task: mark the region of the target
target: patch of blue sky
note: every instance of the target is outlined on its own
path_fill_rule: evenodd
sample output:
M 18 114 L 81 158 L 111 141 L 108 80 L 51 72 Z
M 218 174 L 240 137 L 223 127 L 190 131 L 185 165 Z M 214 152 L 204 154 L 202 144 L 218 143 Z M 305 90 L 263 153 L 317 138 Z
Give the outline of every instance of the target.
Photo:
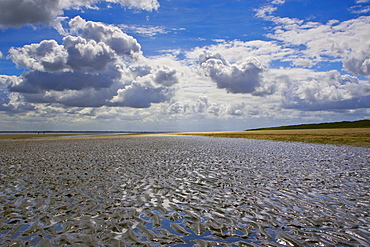
M 101 5 L 101 11 L 91 10 L 86 10 L 85 13 L 80 13 L 81 17 L 85 19 L 114 24 L 134 25 L 139 27 L 154 28 L 159 27 L 164 29 L 165 33 L 161 33 L 151 36 L 140 35 L 134 31 L 125 31 L 129 34 L 135 37 L 141 45 L 144 53 L 149 56 L 158 54 L 161 50 L 180 49 L 187 50 L 197 47 L 213 44 L 215 39 L 234 40 L 236 39 L 245 41 L 247 40 L 266 39 L 263 33 L 265 24 L 266 27 L 270 24 L 255 17 L 255 8 L 259 7 L 259 3 L 253 3 L 242 1 L 215 1 L 184 1 L 180 2 L 168 1 L 163 1 L 159 10 L 150 12 L 125 10 L 121 8 L 107 8 Z M 72 11 L 66 12 L 72 17 Z
M 34 43 L 38 43 L 44 40 L 48 40 L 53 39 L 60 43 L 62 42 L 62 37 L 54 28 L 42 26 L 31 26 L 27 25 L 19 28 L 10 28 L 5 31 L 0 31 L 0 38 L 1 40 L 0 51 L 4 55 L 0 59 L 0 74 L 7 75 L 20 75 L 24 69 L 22 68 L 16 67 L 14 63 L 8 58 L 9 51 L 12 47 L 17 48 L 22 47 L 25 45 L 29 45 Z
M 323 1 L 311 0 L 287 0 L 284 4 L 279 7 L 273 14 L 282 17 L 296 18 L 301 20 L 319 22 L 324 24 L 331 20 L 336 19 L 334 20 L 344 21 L 354 17 L 355 14 L 351 13 L 351 8 L 355 6 L 355 1 L 349 0 L 327 0 Z

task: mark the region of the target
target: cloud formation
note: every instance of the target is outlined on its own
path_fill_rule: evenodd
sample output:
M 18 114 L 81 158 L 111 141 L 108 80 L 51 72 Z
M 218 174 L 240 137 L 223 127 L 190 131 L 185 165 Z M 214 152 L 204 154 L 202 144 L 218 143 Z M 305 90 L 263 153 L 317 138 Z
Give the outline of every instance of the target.
M 282 107 L 290 109 L 296 109 L 308 111 L 333 110 L 365 108 L 370 107 L 370 84 L 361 82 L 357 77 L 349 75 L 341 75 L 338 71 L 334 70 L 323 73 L 318 73 L 313 77 L 309 77 L 304 80 L 290 81 L 288 87 L 283 92 Z
M 273 26 L 262 40 L 228 40 L 224 37 L 213 37 L 196 44 L 204 44 L 213 38 L 212 42 L 186 51 L 180 44 L 174 49 L 150 51 L 156 44 L 155 35 L 171 33 L 175 28 L 167 26 L 132 25 L 109 25 L 104 23 L 85 20 L 78 16 L 68 20 L 62 17 L 63 11 L 73 8 L 97 8 L 97 2 L 111 2 L 110 7 L 122 6 L 146 10 L 156 10 L 159 2 L 149 0 L 137 1 L 111 0 L 107 1 L 85 0 L 50 1 L 48 6 L 38 5 L 44 1 L 0 0 L 0 26 L 17 26 L 36 23 L 53 24 L 55 18 L 64 19 L 57 28 L 61 36 L 60 40 L 47 39 L 31 44 L 11 48 L 6 56 L 24 71 L 20 76 L 0 76 L 0 111 L 7 117 L 13 114 L 39 116 L 55 116 L 60 114 L 64 117 L 106 121 L 112 119 L 127 120 L 134 119 L 137 123 L 156 121 L 167 124 L 174 123 L 185 125 L 199 122 L 215 124 L 232 119 L 248 122 L 252 119 L 270 119 L 308 116 L 329 115 L 335 112 L 364 112 L 362 116 L 368 115 L 370 104 L 370 52 L 369 40 L 370 18 L 365 16 L 341 22 L 333 20 L 323 23 L 276 16 L 275 11 L 283 4 L 291 4 L 282 0 L 266 0 L 267 4 L 256 10 L 256 16 L 270 22 Z M 19 19 L 7 20 L 2 12 L 1 5 L 10 7 L 9 13 L 17 13 Z M 34 12 L 41 11 L 36 18 L 29 14 L 21 15 L 26 1 Z M 132 36 L 124 32 L 135 33 L 143 42 L 154 42 L 142 52 L 141 44 Z M 144 54 L 157 54 L 146 58 Z M 359 0 L 358 4 L 366 3 Z M 15 6 L 15 1 L 21 5 Z
M 336 69 L 325 73 L 311 70 L 307 76 L 302 78 L 302 71 L 293 73 L 294 69 L 285 69 L 286 74 L 282 77 L 276 76 L 268 79 L 279 83 L 284 76 L 285 86 L 282 92 L 282 108 L 295 109 L 306 111 L 335 111 L 341 109 L 349 109 L 368 108 L 370 95 L 369 83 L 361 80 L 355 76 L 370 77 L 370 48 L 369 43 L 370 35 L 367 31 L 370 27 L 370 16 L 363 16 L 342 22 L 335 20 L 330 20 L 325 24 L 311 21 L 307 22 L 294 18 L 280 17 L 273 14 L 277 9 L 277 5 L 284 3 L 274 1 L 256 10 L 256 16 L 275 23 L 274 31 L 266 36 L 270 38 L 280 41 L 283 47 L 291 50 L 284 56 L 284 61 L 289 61 L 293 67 L 312 68 L 325 62 L 327 63 L 340 62 L 344 69 L 342 76 Z M 366 3 L 367 1 L 357 1 L 357 3 Z
M 126 106 L 136 108 L 146 108 L 150 107 L 152 103 L 159 103 L 163 102 L 168 101 L 173 97 L 173 90 L 169 88 L 165 87 L 149 87 L 143 84 L 137 82 L 133 82 L 133 83 L 117 91 L 117 95 L 113 97 L 111 101 L 110 100 L 112 106 Z
M 268 11 L 266 9 L 274 7 L 269 5 L 262 8 L 257 11 L 257 16 L 273 22 L 276 24 L 274 32 L 269 34 L 268 37 L 281 41 L 285 46 L 296 51 L 284 59 L 287 61 L 291 61 L 292 65 L 307 67 L 311 67 L 322 62 L 342 62 L 344 69 L 348 72 L 358 76 L 370 77 L 370 46 L 368 40 L 370 40 L 370 33 L 366 30 L 370 29 L 370 16 L 361 16 L 357 18 L 346 21 L 340 22 L 336 20 L 331 20 L 324 24 L 317 22 L 305 22 L 302 20 L 291 18 L 282 18 L 271 15 L 274 10 Z
M 23 25 L 32 24 L 54 24 L 56 17 L 63 14 L 64 10 L 80 8 L 83 7 L 90 8 L 95 4 L 101 2 L 116 3 L 128 8 L 135 8 L 150 11 L 159 9 L 159 4 L 157 0 L 84 0 L 34 0 L 0 0 L 0 25 L 5 26 L 14 26 L 18 27 Z
M 206 52 L 199 56 L 199 63 L 201 67 L 210 78 L 216 83 L 218 88 L 225 89 L 229 93 L 237 94 L 238 93 L 262 94 L 264 93 L 259 91 L 256 89 L 263 84 L 263 74 L 264 69 L 260 62 L 257 59 L 253 58 L 246 59 L 235 64 L 230 64 L 222 55 L 218 53 L 214 55 Z
M 114 106 L 124 106 L 138 108 L 150 107 L 152 103 L 158 103 L 166 101 L 172 98 L 175 90 L 172 86 L 178 83 L 179 79 L 177 71 L 166 66 L 158 65 L 142 56 L 140 44 L 131 36 L 124 33 L 117 27 L 97 22 L 87 21 L 78 16 L 69 21 L 68 35 L 63 38 L 63 43 L 59 44 L 54 40 L 45 40 L 35 44 L 26 45 L 19 48 L 11 48 L 9 58 L 20 67 L 27 70 L 15 78 L 4 80 L 9 92 L 21 94 L 25 101 L 31 103 L 55 103 L 67 106 L 87 107 Z
M 161 26 L 148 26 L 130 25 L 122 24 L 118 26 L 123 30 L 130 33 L 131 32 L 138 34 L 142 36 L 153 37 L 159 34 L 166 34 L 171 30 L 167 30 L 165 27 Z

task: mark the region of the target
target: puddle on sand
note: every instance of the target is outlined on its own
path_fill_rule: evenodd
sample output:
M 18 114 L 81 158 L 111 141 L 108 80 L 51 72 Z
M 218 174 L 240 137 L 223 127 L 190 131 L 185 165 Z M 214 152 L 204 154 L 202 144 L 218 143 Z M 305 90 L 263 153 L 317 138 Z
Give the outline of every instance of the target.
M 0 246 L 26 245 L 33 246 L 256 246 L 260 245 L 275 246 L 370 246 L 370 197 L 369 192 L 370 162 L 370 149 L 361 148 L 220 138 L 152 136 L 136 138 L 93 140 L 73 140 L 21 141 L 7 142 L 0 146 Z

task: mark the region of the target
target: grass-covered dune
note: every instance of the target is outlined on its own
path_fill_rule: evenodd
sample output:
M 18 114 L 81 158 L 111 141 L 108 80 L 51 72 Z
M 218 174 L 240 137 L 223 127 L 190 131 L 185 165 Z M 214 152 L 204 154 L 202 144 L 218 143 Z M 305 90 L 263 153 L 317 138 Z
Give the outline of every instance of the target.
M 297 142 L 317 143 L 324 144 L 347 145 L 367 147 L 370 147 L 370 120 L 360 120 L 362 121 L 350 122 L 324 123 L 320 124 L 285 126 L 253 130 L 241 131 L 215 132 L 206 132 L 180 133 L 183 135 L 195 135 L 217 137 L 238 138 L 242 138 L 266 140 L 280 141 Z
M 256 130 L 280 130 L 301 129 L 328 129 L 349 128 L 370 128 L 370 120 L 358 120 L 360 121 L 356 121 L 350 122 L 352 121 L 332 122 L 328 123 L 308 124 L 295 125 L 283 126 L 266 128 L 253 129 Z

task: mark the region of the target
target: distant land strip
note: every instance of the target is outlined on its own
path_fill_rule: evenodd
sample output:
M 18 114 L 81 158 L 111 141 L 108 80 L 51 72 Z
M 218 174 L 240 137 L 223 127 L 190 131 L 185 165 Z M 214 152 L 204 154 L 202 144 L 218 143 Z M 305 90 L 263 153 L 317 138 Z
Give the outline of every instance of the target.
M 43 140 L 62 137 L 69 138 L 117 138 L 159 134 L 176 135 L 187 135 L 232 138 L 240 138 L 266 140 L 292 142 L 300 142 L 326 144 L 359 146 L 370 148 L 370 120 L 362 120 L 353 122 L 341 122 L 314 124 L 308 124 L 285 126 L 238 131 L 206 132 L 164 133 L 166 132 L 128 132 L 124 131 L 120 132 L 108 131 L 95 132 L 91 131 L 84 132 L 64 131 L 51 133 L 46 131 L 38 133 L 8 133 L 5 131 L 0 132 L 0 139 L 17 140 L 22 139 Z
M 370 120 L 359 120 L 361 121 L 349 122 L 321 123 L 322 124 L 308 124 L 287 126 L 239 131 L 213 132 L 203 132 L 181 133 L 176 133 L 183 135 L 191 135 L 215 137 L 234 138 L 241 138 L 265 140 L 293 142 L 299 142 L 323 144 L 346 145 L 365 147 L 370 148 Z
M 60 132 L 56 131 L 44 131 L 46 132 L 41 131 L 38 133 L 34 131 L 24 132 L 21 131 L 17 132 L 12 132 L 0 131 L 0 140 L 19 140 L 26 139 L 39 140 L 43 140 L 57 138 L 62 138 L 66 139 L 71 138 L 77 139 L 78 138 L 93 138 L 116 137 L 127 136 L 142 135 L 148 132 L 121 132 L 107 131 L 99 132 L 89 131 L 85 132 L 63 131 Z M 151 131 L 147 133 L 152 133 Z
M 370 128 L 370 120 L 361 120 L 357 121 L 351 121 L 333 122 L 327 123 L 309 124 L 293 125 L 274 127 L 264 128 L 252 129 L 248 131 L 255 130 L 280 130 L 301 129 L 323 129 L 352 128 Z

